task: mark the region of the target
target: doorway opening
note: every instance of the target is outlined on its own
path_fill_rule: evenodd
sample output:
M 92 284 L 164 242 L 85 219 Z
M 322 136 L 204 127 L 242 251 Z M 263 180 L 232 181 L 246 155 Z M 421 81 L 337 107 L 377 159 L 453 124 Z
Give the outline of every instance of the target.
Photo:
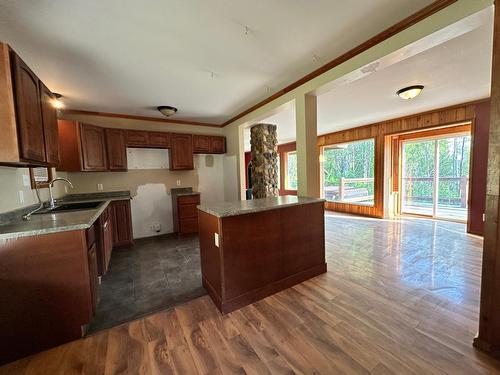
M 469 175 L 471 160 L 471 135 L 470 124 L 416 133 L 411 133 L 398 136 L 399 172 L 398 182 L 399 188 L 397 207 L 398 215 L 414 215 L 446 220 L 462 222 L 468 222 L 468 208 L 470 179 Z

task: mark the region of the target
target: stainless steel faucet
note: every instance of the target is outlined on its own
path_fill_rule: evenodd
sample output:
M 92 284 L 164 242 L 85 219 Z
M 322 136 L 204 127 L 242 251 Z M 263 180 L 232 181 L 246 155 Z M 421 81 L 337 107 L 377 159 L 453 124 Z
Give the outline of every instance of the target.
M 54 183 L 57 181 L 63 181 L 70 185 L 71 188 L 73 188 L 73 186 L 71 182 L 67 179 L 62 177 L 56 177 L 49 182 L 49 207 L 54 209 L 56 201 L 53 196 L 52 188 Z

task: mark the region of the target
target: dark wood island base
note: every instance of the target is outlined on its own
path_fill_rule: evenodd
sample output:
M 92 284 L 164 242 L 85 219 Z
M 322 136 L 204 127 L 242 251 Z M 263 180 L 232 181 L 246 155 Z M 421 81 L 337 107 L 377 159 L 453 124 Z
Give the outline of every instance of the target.
M 203 284 L 215 304 L 223 314 L 228 313 L 306 280 L 326 272 L 324 225 L 324 201 L 320 199 L 287 196 L 221 204 L 208 207 L 199 206 L 199 224 L 201 263 Z

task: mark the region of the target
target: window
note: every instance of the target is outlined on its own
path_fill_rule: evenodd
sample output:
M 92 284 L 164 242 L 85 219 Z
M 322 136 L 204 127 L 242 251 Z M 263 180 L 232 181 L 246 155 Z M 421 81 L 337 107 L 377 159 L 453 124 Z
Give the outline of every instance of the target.
M 52 168 L 40 167 L 35 168 L 31 168 L 29 169 L 31 184 L 31 189 L 40 188 L 47 188 L 49 184 L 53 177 Z
M 280 155 L 278 152 L 277 157 L 277 175 L 278 189 L 281 189 L 281 168 Z
M 297 190 L 297 156 L 295 151 L 285 153 L 285 164 L 286 162 L 285 168 L 286 172 L 285 181 L 285 186 L 286 190 Z
M 322 177 L 322 193 L 324 198 L 329 201 L 339 202 L 362 205 L 374 205 L 374 191 L 375 139 L 369 139 L 349 143 L 326 146 L 323 148 Z

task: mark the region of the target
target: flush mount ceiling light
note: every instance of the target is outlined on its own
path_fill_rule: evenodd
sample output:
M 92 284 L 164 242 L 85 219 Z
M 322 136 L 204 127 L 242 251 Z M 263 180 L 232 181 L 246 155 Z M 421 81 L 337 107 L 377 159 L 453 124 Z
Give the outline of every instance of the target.
M 177 108 L 170 106 L 158 106 L 157 108 L 164 116 L 169 117 L 175 114 L 178 110 Z
M 57 109 L 61 109 L 64 108 L 64 104 L 61 99 L 63 97 L 61 94 L 57 93 L 53 93 L 54 98 L 51 101 L 52 106 Z
M 425 86 L 421 85 L 414 85 L 412 86 L 406 87 L 401 89 L 397 91 L 397 95 L 401 98 L 407 100 L 408 100 L 412 99 L 416 97 L 421 93 Z

